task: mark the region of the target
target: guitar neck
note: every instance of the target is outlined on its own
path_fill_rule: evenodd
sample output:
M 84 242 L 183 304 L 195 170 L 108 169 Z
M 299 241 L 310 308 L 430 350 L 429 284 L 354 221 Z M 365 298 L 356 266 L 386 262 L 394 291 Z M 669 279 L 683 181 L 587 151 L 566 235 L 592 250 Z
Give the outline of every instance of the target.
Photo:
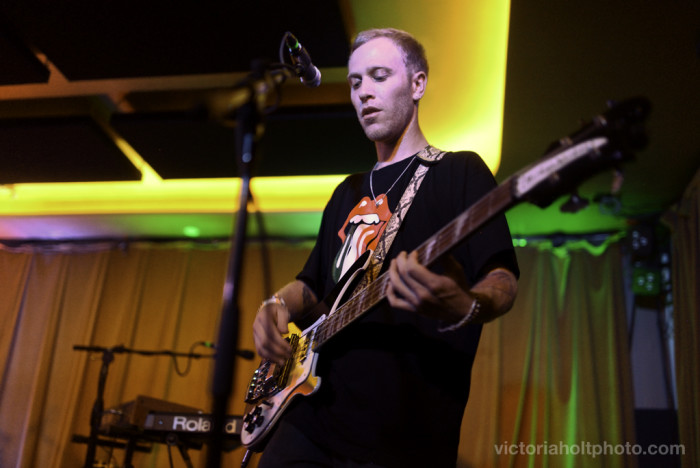
M 512 192 L 513 178 L 511 177 L 484 196 L 419 246 L 415 251 L 421 264 L 428 267 L 488 221 L 498 214 L 502 213 L 515 204 L 516 200 Z M 375 306 L 385 297 L 389 281 L 388 273 L 384 273 L 350 298 L 324 321 L 319 326 L 316 330 L 315 341 L 315 348 L 318 348 L 344 328 Z

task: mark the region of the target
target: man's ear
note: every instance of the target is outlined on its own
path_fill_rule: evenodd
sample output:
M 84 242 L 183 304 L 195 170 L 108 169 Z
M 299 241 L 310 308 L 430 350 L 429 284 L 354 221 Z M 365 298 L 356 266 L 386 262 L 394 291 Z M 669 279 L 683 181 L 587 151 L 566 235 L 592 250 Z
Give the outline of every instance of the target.
M 413 74 L 411 83 L 412 87 L 413 95 L 413 100 L 418 101 L 422 98 L 425 92 L 427 84 L 427 74 L 423 71 L 419 71 Z

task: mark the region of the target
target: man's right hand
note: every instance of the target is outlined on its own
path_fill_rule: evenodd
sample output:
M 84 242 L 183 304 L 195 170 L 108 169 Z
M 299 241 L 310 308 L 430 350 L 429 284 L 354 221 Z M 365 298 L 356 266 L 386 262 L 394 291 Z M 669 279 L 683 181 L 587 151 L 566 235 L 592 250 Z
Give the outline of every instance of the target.
M 283 338 L 284 334 L 288 333 L 288 326 L 290 319 L 289 309 L 280 301 L 276 301 L 268 300 L 258 309 L 253 326 L 253 336 L 256 350 L 260 357 L 274 362 L 281 365 L 291 356 L 291 347 L 287 341 Z

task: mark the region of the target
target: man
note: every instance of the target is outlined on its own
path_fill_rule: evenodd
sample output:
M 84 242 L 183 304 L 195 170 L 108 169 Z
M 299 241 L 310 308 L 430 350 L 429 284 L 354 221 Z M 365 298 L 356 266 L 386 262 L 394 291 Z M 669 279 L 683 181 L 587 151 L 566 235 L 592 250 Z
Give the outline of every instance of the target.
M 413 250 L 496 185 L 492 175 L 475 152 L 446 153 L 438 162 L 428 163 L 417 157 L 436 153 L 428 144 L 418 124 L 418 104 L 426 89 L 428 66 L 422 46 L 409 34 L 392 28 L 361 32 L 354 41 L 348 65 L 351 100 L 367 137 L 375 143 L 378 162 L 369 173 L 351 175 L 336 189 L 324 212 L 318 240 L 302 272 L 259 308 L 253 328 L 256 348 L 261 357 L 283 364 L 291 349 L 282 336 L 291 321 L 298 321 L 329 292 L 355 259 L 368 249 L 374 249 L 391 216 L 418 167 L 425 164 L 430 166 L 381 267 L 390 273 L 386 299 L 330 340 L 320 351 L 317 372 L 323 380 L 318 392 L 298 399 L 285 412 L 260 459 L 259 467 L 311 466 L 376 467 L 455 467 L 461 421 L 469 390 L 470 374 L 482 324 L 510 310 L 516 294 L 518 270 L 505 217 L 493 219 L 455 248 L 448 257 L 431 269 L 421 266 Z

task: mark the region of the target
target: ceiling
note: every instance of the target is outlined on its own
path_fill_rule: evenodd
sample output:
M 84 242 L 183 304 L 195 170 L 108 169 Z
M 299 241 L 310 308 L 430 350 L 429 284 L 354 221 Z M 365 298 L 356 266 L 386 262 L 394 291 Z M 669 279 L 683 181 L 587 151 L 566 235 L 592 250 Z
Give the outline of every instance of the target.
M 256 176 L 344 174 L 371 167 L 373 150 L 354 121 L 344 78 L 348 38 L 363 24 L 365 1 L 205 2 L 198 4 L 156 1 L 88 1 L 60 2 L 20 0 L 0 4 L 0 184 L 10 192 L 15 185 L 142 180 L 147 170 L 164 179 L 214 179 L 238 176 L 234 154 L 235 129 L 230 120 L 241 99 L 235 85 L 248 76 L 255 58 L 275 59 L 284 31 L 292 31 L 310 52 L 323 75 L 323 86 L 313 90 L 294 82 L 285 85 L 276 111 L 268 116 L 255 171 Z M 621 2 L 594 0 L 586 2 L 513 2 L 510 15 L 501 165 L 496 176 L 499 181 L 538 158 L 551 142 L 576 130 L 579 124 L 604 110 L 606 101 L 641 95 L 651 100 L 653 109 L 649 120 L 650 146 L 625 168 L 625 182 L 620 193 L 611 194 L 609 174 L 598 176 L 580 189 L 592 204 L 577 214 L 561 213 L 556 205 L 546 210 L 522 204 L 508 214 L 515 235 L 616 230 L 635 220 L 653 218 L 677 200 L 697 170 L 700 157 L 700 5 L 695 0 L 627 6 Z M 175 222 L 168 213 L 144 215 L 125 212 L 45 217 L 16 213 L 0 216 L 0 239 L 47 239 L 47 223 L 55 223 L 50 238 L 182 237 L 182 222 L 221 225 L 221 213 L 189 213 L 193 219 Z M 414 10 L 441 8 L 449 15 L 449 2 L 410 1 Z M 410 22 L 398 14 L 390 26 L 409 28 Z M 230 223 L 224 214 L 224 227 L 204 232 L 230 232 Z

